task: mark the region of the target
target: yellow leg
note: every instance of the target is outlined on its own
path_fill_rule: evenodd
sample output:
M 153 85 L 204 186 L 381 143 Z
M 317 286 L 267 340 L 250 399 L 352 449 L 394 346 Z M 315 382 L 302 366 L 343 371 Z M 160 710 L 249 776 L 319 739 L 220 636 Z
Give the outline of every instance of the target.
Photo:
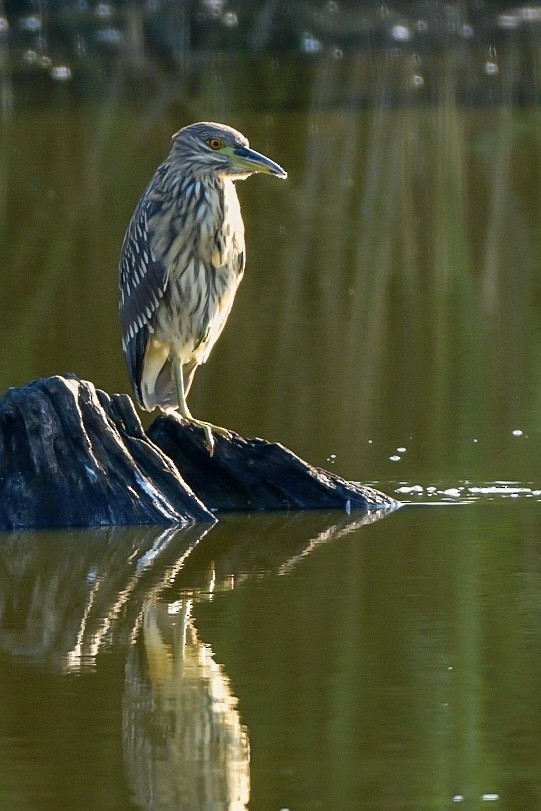
M 211 455 L 213 454 L 214 448 L 214 442 L 213 431 L 227 438 L 231 437 L 230 432 L 220 426 L 216 426 L 208 422 L 197 419 L 192 416 L 187 404 L 185 393 L 182 366 L 178 357 L 173 357 L 171 360 L 174 372 L 178 403 L 178 411 L 181 417 L 191 424 L 201 427 L 204 431 L 205 435 L 205 441 Z

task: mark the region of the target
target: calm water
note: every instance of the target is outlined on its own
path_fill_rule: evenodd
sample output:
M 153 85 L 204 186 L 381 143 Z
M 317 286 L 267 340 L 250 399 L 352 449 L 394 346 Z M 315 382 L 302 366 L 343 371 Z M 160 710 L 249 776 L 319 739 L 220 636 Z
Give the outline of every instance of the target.
M 9 78 L 0 41 L 0 343 L 0 389 L 70 370 L 110 391 L 127 391 L 116 305 L 117 264 L 123 233 L 138 198 L 179 126 L 198 119 L 226 120 L 290 172 L 287 184 L 256 176 L 239 186 L 249 241 L 247 271 L 227 328 L 207 365 L 198 372 L 189 401 L 193 413 L 247 434 L 279 440 L 312 462 L 414 503 L 379 521 L 327 514 L 226 517 L 214 528 L 19 533 L 0 536 L 0 811 L 133 809 L 211 811 L 497 808 L 536 811 L 541 807 L 541 274 L 541 118 L 538 83 L 541 49 L 537 30 L 505 19 L 497 41 L 439 49 L 431 55 L 407 43 L 354 55 L 326 46 L 309 60 L 276 55 L 245 61 L 213 51 L 186 73 L 170 73 L 147 54 L 56 82 L 43 70 Z
M 124 530 L 6 535 L 1 538 L 1 625 L 0 804 L 5 809 L 223 809 L 315 809 L 422 809 L 459 807 L 538 808 L 541 801 L 540 697 L 541 655 L 541 519 L 538 501 L 516 500 L 453 506 L 410 506 L 387 518 L 367 524 L 336 515 L 230 517 L 202 538 L 194 530 L 161 532 Z

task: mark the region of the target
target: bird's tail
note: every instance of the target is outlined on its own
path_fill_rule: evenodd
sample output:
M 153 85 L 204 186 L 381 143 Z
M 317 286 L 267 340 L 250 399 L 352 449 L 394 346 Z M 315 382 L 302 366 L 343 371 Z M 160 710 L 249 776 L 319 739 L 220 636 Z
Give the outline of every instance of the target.
M 165 408 L 176 408 L 178 404 L 177 391 L 175 382 L 173 366 L 168 356 L 158 369 L 155 364 L 150 364 L 150 368 L 146 363 L 141 387 L 141 391 L 144 407 L 148 410 L 152 410 L 157 407 Z M 197 366 L 196 362 L 192 361 L 182 366 L 185 396 L 189 392 Z

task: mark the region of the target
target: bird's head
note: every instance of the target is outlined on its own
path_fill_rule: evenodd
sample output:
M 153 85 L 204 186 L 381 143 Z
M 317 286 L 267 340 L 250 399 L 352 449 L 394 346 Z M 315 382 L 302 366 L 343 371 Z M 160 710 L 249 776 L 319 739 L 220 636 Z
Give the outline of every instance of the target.
M 285 179 L 288 175 L 279 165 L 263 155 L 249 148 L 248 140 L 239 132 L 227 125 L 205 122 L 199 122 L 185 127 L 177 132 L 172 138 L 171 159 L 178 168 L 185 174 L 196 176 L 212 175 L 220 177 L 227 177 L 233 180 L 243 179 L 256 172 L 266 173 Z

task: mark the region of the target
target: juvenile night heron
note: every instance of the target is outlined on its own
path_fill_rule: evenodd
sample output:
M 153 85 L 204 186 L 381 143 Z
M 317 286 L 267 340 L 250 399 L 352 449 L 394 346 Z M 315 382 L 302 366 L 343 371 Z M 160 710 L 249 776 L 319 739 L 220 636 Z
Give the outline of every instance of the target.
M 234 182 L 258 171 L 286 179 L 287 174 L 278 164 L 249 148 L 247 138 L 227 125 L 200 122 L 183 128 L 173 136 L 171 149 L 166 159 L 158 168 L 137 207 L 126 232 L 121 254 L 119 288 L 123 345 L 130 379 L 138 403 L 145 409 L 177 410 L 182 418 L 203 428 L 210 451 L 214 448 L 212 430 L 228 435 L 226 430 L 191 416 L 186 400 L 196 368 L 206 361 L 226 322 L 245 267 L 244 228 Z

